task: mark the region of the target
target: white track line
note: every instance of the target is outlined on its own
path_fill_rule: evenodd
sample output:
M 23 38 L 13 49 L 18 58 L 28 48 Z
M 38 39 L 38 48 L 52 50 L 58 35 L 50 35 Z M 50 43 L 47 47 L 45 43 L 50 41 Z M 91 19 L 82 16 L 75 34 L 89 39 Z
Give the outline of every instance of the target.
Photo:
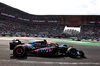
M 10 63 L 8 62 L 15 63 L 13 62 L 18 63 L 22 63 L 31 64 L 29 63 L 34 64 L 52 64 L 65 65 L 100 65 L 100 63 L 96 62 L 53 62 L 41 61 L 26 61 L 22 60 L 24 61 L 16 60 L 0 60 L 0 62 L 6 62 Z

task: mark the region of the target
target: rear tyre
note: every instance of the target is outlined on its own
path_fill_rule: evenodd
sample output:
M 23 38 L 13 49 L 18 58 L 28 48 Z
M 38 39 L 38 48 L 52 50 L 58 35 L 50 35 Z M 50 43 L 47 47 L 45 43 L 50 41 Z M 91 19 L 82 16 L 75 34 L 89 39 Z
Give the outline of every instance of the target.
M 69 51 L 68 55 L 73 58 L 75 58 L 77 55 L 77 50 L 75 48 L 71 48 Z
M 17 57 L 21 57 L 26 55 L 26 51 L 24 47 L 22 46 L 19 46 L 15 47 L 13 51 L 13 55 Z

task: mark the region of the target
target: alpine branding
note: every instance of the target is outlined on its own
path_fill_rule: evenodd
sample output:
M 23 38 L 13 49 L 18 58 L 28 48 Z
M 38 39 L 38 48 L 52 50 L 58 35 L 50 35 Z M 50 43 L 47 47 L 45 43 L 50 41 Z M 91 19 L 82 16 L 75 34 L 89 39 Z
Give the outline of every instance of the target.
M 51 52 L 50 49 L 38 49 L 38 52 Z

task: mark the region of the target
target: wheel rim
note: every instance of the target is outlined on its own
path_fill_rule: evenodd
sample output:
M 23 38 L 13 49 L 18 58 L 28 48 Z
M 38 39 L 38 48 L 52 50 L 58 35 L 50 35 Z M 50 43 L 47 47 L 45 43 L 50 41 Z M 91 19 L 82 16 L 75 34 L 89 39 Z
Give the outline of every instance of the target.
M 17 50 L 16 48 L 16 53 L 20 55 L 21 53 L 22 55 L 23 49 L 19 48 Z
M 76 54 L 76 50 L 71 50 L 71 54 L 74 55 Z

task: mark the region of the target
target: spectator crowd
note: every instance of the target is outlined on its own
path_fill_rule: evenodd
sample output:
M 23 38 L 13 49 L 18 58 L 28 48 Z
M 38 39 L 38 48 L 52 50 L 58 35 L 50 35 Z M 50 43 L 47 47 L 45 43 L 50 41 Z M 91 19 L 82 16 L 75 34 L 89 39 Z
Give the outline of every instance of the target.
M 3 32 L 17 33 L 19 32 L 23 34 L 36 34 L 40 35 L 38 34 L 45 35 L 53 35 L 51 36 L 56 35 L 60 35 L 62 33 L 65 26 L 64 24 L 54 23 L 40 23 L 26 22 L 11 18 L 6 17 L 4 16 L 0 16 L 0 31 Z
M 100 39 L 100 25 L 98 24 L 89 24 L 87 25 L 82 25 L 81 28 L 81 32 L 80 35 L 81 33 L 81 38 L 92 39 Z

